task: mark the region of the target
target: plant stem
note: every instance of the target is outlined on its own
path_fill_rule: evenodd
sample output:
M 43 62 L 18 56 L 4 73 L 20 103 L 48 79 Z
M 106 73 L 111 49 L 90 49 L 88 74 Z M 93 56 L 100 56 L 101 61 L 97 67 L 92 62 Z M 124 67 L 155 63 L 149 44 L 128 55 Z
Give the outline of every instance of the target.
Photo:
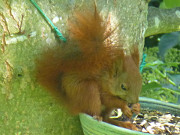
M 169 91 L 177 94 L 180 95 L 180 92 L 178 91 L 173 90 L 168 88 L 161 88 L 161 89 Z
M 154 70 L 154 71 L 159 74 L 159 75 L 165 79 L 171 84 L 174 86 L 176 86 L 176 84 L 164 74 L 163 74 L 157 69 Z

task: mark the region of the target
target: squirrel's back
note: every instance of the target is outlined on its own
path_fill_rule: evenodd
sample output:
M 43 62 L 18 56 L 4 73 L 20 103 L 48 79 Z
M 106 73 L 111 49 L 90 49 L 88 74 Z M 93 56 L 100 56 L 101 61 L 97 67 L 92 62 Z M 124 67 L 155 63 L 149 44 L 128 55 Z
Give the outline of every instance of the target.
M 95 5 L 95 9 L 94 11 L 86 9 L 79 11 L 75 11 L 72 17 L 68 21 L 68 32 L 69 37 L 66 43 L 62 45 L 56 45 L 45 49 L 37 61 L 37 78 L 40 84 L 45 87 L 64 103 L 69 110 L 74 114 L 85 113 L 95 116 L 102 116 L 104 121 L 120 126 L 132 128 L 136 127 L 125 122 L 116 122 L 108 118 L 114 108 L 121 108 L 123 113 L 130 118 L 133 112 L 139 112 L 138 99 L 142 83 L 139 71 L 139 55 L 138 48 L 136 47 L 132 49 L 129 55 L 125 55 L 123 48 L 119 42 L 115 40 L 116 34 L 116 29 L 110 26 L 108 19 L 104 19 L 97 10 Z M 135 104 L 137 105 L 132 109 L 128 107 L 128 103 Z
M 94 11 L 90 10 L 79 11 L 75 11 L 72 17 L 68 21 L 68 31 L 69 37 L 67 41 L 63 46 L 58 44 L 47 49 L 47 47 L 42 53 L 40 57 L 37 61 L 37 68 L 38 72 L 37 77 L 41 84 L 46 85 L 52 87 L 57 86 L 58 81 L 60 75 L 69 72 L 78 72 L 92 74 L 97 74 L 103 70 L 104 68 L 108 68 L 112 63 L 116 55 L 122 55 L 121 51 L 117 50 L 117 46 L 109 44 L 106 40 L 114 33 L 114 30 L 107 29 L 108 21 L 102 18 L 100 14 L 95 7 Z

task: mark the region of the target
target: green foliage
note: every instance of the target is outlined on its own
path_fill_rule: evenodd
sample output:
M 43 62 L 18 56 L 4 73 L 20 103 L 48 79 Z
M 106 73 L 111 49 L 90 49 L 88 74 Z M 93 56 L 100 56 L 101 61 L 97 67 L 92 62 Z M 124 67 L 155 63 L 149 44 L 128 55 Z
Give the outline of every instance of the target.
M 167 9 L 171 8 L 180 7 L 180 0 L 162 0 L 164 1 L 160 4 L 160 8 Z
M 159 54 L 163 59 L 164 57 L 164 56 L 168 49 L 169 49 L 177 45 L 180 45 L 180 32 L 171 32 L 173 33 L 168 33 L 163 35 L 162 37 L 161 35 L 160 41 L 158 47 L 159 45 Z
M 158 51 L 159 51 L 158 47 L 154 47 L 152 48 L 148 48 L 150 49 L 145 48 L 145 52 L 147 55 L 146 63 L 147 62 L 148 62 L 145 66 L 143 70 L 142 77 L 143 75 L 143 86 L 141 96 L 144 96 L 160 100 L 168 102 L 171 102 L 176 103 L 178 99 L 178 95 L 180 95 L 180 81 L 179 83 L 180 77 L 180 69 L 179 71 L 180 65 L 180 57 L 179 59 L 180 54 L 180 50 L 173 48 L 170 49 L 165 57 L 165 61 L 164 62 L 159 59 L 158 58 Z M 171 57 L 172 55 L 173 53 L 173 57 Z M 175 58 L 179 57 L 178 58 L 178 59 Z
M 174 62 L 180 62 L 180 53 L 179 49 L 171 49 L 171 51 L 168 51 L 165 58 L 165 62 L 167 62 L 168 63 L 173 61 Z
M 159 7 L 160 3 L 164 0 L 152 0 L 149 2 L 149 6 Z

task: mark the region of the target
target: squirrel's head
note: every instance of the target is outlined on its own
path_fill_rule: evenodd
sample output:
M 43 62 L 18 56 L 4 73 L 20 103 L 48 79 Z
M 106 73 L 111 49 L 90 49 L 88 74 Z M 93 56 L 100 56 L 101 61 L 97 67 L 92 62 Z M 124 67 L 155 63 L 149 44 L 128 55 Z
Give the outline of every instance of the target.
M 121 57 L 116 59 L 115 64 L 114 62 L 113 67 L 109 73 L 105 73 L 104 76 L 105 79 L 106 77 L 106 84 L 102 84 L 105 85 L 102 87 L 107 87 L 104 89 L 110 89 L 106 91 L 108 91 L 113 95 L 118 97 L 128 102 L 129 103 L 137 103 L 139 100 L 139 95 L 141 90 L 142 84 L 142 79 L 139 70 L 139 54 L 138 49 L 134 49 L 131 55 L 121 55 Z

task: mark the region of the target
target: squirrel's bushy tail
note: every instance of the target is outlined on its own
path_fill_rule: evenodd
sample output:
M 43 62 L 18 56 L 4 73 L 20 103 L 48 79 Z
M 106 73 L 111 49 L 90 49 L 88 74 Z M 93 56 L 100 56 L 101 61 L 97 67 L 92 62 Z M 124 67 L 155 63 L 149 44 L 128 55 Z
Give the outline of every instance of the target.
M 109 29 L 109 24 L 108 20 L 103 19 L 99 12 L 97 10 L 95 5 L 94 11 L 86 9 L 87 10 L 77 11 L 75 12 L 73 18 L 69 20 L 68 25 L 69 29 L 70 43 L 71 44 L 69 49 L 73 49 L 75 45 L 79 49 L 81 56 L 81 58 L 73 61 L 69 61 L 69 62 L 73 63 L 68 65 L 74 65 L 73 68 L 77 66 L 77 68 L 81 71 L 85 70 L 86 71 L 93 71 L 102 70 L 103 67 L 108 65 L 112 63 L 112 60 L 119 52 L 116 45 L 112 45 L 111 42 L 106 41 L 114 34 L 115 29 Z
M 60 89 L 61 85 L 61 79 L 64 74 L 69 73 L 75 73 L 79 75 L 86 76 L 90 76 L 95 75 L 95 76 L 104 70 L 108 68 L 112 64 L 113 60 L 117 54 L 121 53 L 121 51 L 117 50 L 117 47 L 106 40 L 112 36 L 114 30 L 107 29 L 108 22 L 102 18 L 96 8 L 94 11 L 83 9 L 85 10 L 79 11 L 75 11 L 73 16 L 69 19 L 68 24 L 69 32 L 69 37 L 67 41 L 64 45 L 56 45 L 49 48 L 46 48 L 38 59 L 36 63 L 37 73 L 37 78 L 41 85 L 46 87 L 53 92 L 58 93 L 59 89 Z M 60 93 L 62 97 L 62 92 Z
M 88 10 L 83 12 L 77 11 L 74 13 L 74 17 L 73 18 L 69 20 L 69 31 L 70 37 L 72 41 L 76 41 L 81 50 L 84 54 L 85 55 L 90 55 L 96 52 L 96 55 L 99 54 L 103 53 L 105 48 L 104 44 L 105 36 L 108 34 L 105 34 L 106 30 L 106 24 L 95 8 L 95 11 L 91 12 L 93 11 Z

